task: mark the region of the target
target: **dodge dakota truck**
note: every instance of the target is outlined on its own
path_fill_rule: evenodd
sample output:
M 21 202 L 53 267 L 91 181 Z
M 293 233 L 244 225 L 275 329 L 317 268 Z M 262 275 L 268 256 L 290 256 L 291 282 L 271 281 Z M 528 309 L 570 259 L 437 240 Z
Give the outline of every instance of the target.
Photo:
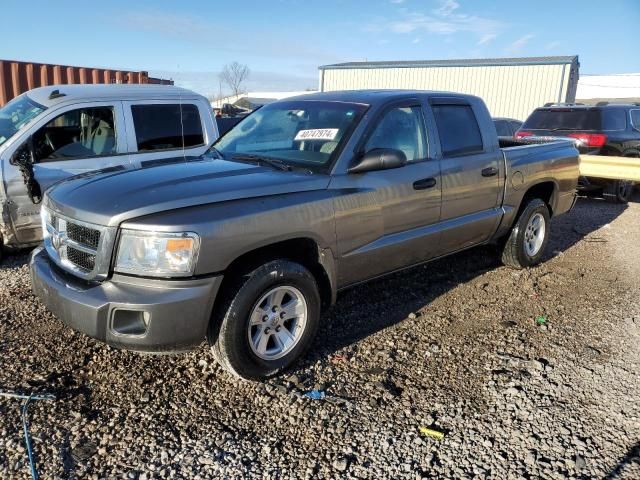
M 243 379 L 260 379 L 274 375 L 293 363 L 311 344 L 323 311 L 335 302 L 338 290 L 487 242 L 499 243 L 504 264 L 521 269 L 541 262 L 550 233 L 550 218 L 568 211 L 575 203 L 579 166 L 578 152 L 569 140 L 530 146 L 514 140 L 499 141 L 486 105 L 478 97 L 451 93 L 415 91 L 350 91 L 312 94 L 271 103 L 246 118 L 216 142 L 203 157 L 142 166 L 134 170 L 91 173 L 60 182 L 44 195 L 42 213 L 44 245 L 34 251 L 30 262 L 33 290 L 50 311 L 72 328 L 114 346 L 137 351 L 172 352 L 191 349 L 207 339 L 213 355 L 224 368 Z

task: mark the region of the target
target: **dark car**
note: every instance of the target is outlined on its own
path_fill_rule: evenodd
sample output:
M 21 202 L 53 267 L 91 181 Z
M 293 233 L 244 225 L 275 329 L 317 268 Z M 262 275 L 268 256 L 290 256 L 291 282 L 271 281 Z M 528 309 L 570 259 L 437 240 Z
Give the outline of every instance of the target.
M 498 137 L 513 137 L 516 132 L 520 129 L 523 123 L 519 120 L 510 118 L 498 117 L 494 117 L 493 122 L 495 126 Z
M 551 136 L 575 138 L 580 154 L 632 157 L 640 157 L 640 103 L 628 104 L 617 104 L 602 102 L 595 105 L 573 104 L 548 104 L 534 111 L 516 134 L 516 138 L 523 138 L 529 136 Z M 626 203 L 633 189 L 633 183 L 625 180 L 611 180 L 581 176 L 580 185 L 582 192 L 600 194 L 608 199 L 622 203 Z

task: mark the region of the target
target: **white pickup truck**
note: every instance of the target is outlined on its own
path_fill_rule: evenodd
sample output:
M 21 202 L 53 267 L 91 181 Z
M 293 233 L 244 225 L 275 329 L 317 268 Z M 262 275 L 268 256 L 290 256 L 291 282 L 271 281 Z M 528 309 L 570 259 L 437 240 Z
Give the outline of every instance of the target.
M 195 157 L 201 155 L 218 136 L 218 130 L 209 103 L 206 98 L 191 91 L 172 86 L 144 85 L 60 85 L 34 89 L 17 97 L 0 109 L 0 258 L 3 246 L 24 247 L 39 243 L 42 239 L 39 201 L 45 190 L 63 178 L 95 170 L 137 168 L 175 156 Z

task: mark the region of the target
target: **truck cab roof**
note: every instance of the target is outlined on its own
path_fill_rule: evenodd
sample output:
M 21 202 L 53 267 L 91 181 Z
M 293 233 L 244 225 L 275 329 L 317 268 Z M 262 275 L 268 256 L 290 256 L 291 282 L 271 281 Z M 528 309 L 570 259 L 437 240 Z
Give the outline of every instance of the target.
M 319 92 L 297 96 L 285 99 L 284 101 L 331 101 L 355 103 L 370 105 L 380 104 L 395 100 L 401 100 L 406 98 L 419 97 L 439 97 L 443 96 L 450 97 L 466 98 L 470 100 L 479 98 L 474 96 L 465 94 L 439 91 L 410 90 L 396 89 L 376 89 L 368 90 L 349 90 L 325 92 Z
M 69 102 L 73 103 L 111 100 L 115 99 L 120 100 L 165 99 L 188 99 L 203 98 L 202 96 L 192 91 L 182 88 L 168 85 L 130 84 L 69 84 L 42 87 L 30 90 L 27 94 L 32 100 L 48 108 L 60 104 Z

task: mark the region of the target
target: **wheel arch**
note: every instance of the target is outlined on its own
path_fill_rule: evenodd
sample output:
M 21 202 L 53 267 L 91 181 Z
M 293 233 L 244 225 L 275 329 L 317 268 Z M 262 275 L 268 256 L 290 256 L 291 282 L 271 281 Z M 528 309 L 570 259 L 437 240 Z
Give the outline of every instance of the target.
M 548 207 L 550 216 L 553 217 L 553 213 L 557 202 L 558 186 L 554 180 L 543 180 L 532 185 L 526 190 L 521 200 L 516 219 L 519 218 L 520 214 L 530 200 L 534 198 L 540 198 Z
M 317 282 L 322 303 L 322 309 L 325 310 L 335 303 L 337 289 L 335 265 L 333 254 L 329 248 L 322 248 L 314 239 L 307 237 L 299 237 L 280 241 L 258 247 L 243 253 L 231 262 L 225 270 L 223 281 L 220 288 L 220 293 L 214 304 L 214 309 L 220 304 L 226 290 L 236 282 L 238 277 L 269 261 L 277 259 L 285 259 L 297 262 L 306 267 L 312 274 Z

